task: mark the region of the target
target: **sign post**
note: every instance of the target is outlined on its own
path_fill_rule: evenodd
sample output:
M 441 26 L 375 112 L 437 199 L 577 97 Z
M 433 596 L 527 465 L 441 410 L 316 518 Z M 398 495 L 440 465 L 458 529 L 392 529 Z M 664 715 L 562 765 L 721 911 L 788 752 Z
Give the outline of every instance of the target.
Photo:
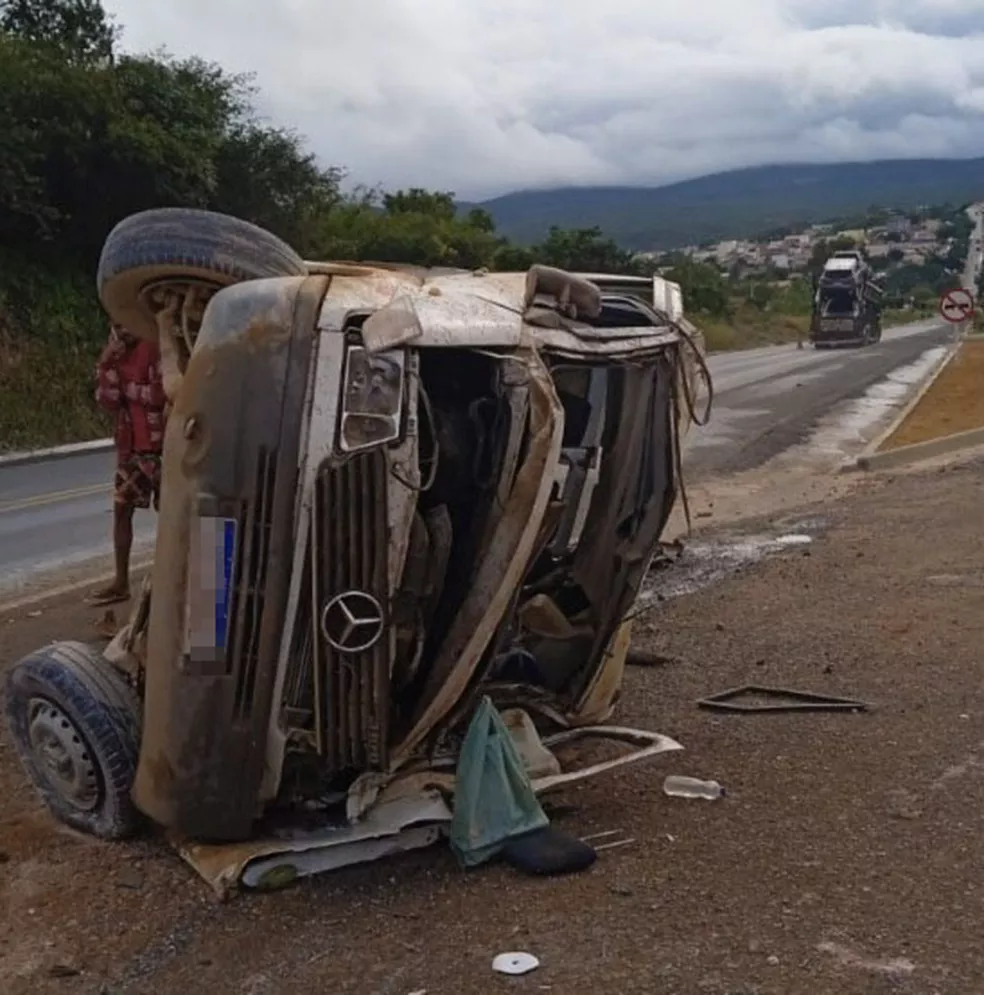
M 939 306 L 939 313 L 944 320 L 953 324 L 958 324 L 972 318 L 975 312 L 975 303 L 973 294 L 965 288 L 959 287 L 948 290 L 941 295 Z

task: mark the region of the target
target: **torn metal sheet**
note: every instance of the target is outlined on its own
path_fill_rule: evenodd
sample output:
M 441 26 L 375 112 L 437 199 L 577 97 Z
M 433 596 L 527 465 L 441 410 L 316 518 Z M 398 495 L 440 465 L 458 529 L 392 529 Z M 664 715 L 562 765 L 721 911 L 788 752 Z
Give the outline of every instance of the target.
M 374 353 L 396 348 L 420 338 L 424 334 L 412 300 L 407 294 L 398 294 L 391 302 L 368 317 L 362 327 L 363 344 L 368 351 Z
M 405 797 L 374 806 L 362 821 L 354 824 L 338 823 L 313 831 L 296 830 L 239 844 L 208 844 L 185 841 L 176 843 L 180 855 L 211 886 L 218 896 L 225 898 L 241 882 L 248 887 L 263 887 L 265 881 L 281 884 L 315 873 L 374 860 L 389 854 L 431 845 L 440 839 L 451 820 L 452 812 L 438 793 L 415 797 Z
M 533 786 L 538 795 L 570 784 L 662 753 L 683 750 L 683 746 L 669 737 L 661 734 L 626 727 L 612 726 L 586 726 L 568 730 L 546 737 L 542 743 L 550 749 L 581 740 L 602 739 L 625 743 L 638 747 L 633 752 L 574 771 L 533 779 Z
M 346 819 L 358 813 L 359 821 L 337 822 L 315 831 L 291 831 L 238 844 L 209 844 L 173 839 L 174 844 L 185 861 L 210 885 L 219 897 L 226 899 L 240 884 L 250 888 L 279 887 L 301 877 L 379 859 L 384 856 L 432 845 L 448 834 L 453 812 L 442 796 L 452 797 L 455 786 L 454 774 L 430 769 L 387 780 L 384 775 L 363 775 L 350 790 Z M 524 760 L 534 762 L 539 769 L 552 770 L 556 762 L 551 749 L 591 738 L 623 743 L 638 747 L 627 754 L 582 768 L 530 778 L 534 793 L 538 796 L 662 753 L 682 750 L 683 746 L 668 736 L 632 728 L 613 726 L 592 726 L 568 730 L 540 739 L 526 722 L 519 722 L 513 714 L 510 734 L 518 739 Z
M 871 708 L 870 704 L 857 700 L 784 688 L 753 685 L 744 685 L 698 700 L 698 707 L 710 710 L 738 713 L 800 712 L 837 711 L 864 712 Z M 776 699 L 774 704 L 754 703 L 742 703 L 739 699 L 743 697 L 763 697 Z

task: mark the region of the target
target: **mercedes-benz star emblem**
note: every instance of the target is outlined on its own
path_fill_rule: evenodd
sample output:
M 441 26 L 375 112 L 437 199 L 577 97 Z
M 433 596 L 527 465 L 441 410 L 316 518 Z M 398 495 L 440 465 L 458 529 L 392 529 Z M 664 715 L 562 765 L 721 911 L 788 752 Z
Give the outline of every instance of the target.
M 363 591 L 351 590 L 337 595 L 326 603 L 321 618 L 321 629 L 326 640 L 337 651 L 351 654 L 363 652 L 371 648 L 382 636 L 384 625 L 382 606 L 376 598 Z

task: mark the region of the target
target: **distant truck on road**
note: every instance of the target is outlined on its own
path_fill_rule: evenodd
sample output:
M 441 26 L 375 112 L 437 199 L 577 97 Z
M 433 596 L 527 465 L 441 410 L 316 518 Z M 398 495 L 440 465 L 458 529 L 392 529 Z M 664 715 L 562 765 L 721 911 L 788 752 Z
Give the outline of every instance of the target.
M 836 252 L 827 261 L 815 284 L 810 331 L 810 340 L 817 349 L 837 346 L 865 346 L 881 340 L 881 301 L 883 290 L 875 281 L 871 270 L 859 251 L 849 250 Z

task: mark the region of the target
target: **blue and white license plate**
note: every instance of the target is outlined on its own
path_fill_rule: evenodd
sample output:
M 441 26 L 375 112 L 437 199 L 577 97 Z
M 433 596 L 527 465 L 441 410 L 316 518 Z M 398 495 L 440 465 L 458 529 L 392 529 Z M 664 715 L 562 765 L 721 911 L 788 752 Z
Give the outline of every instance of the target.
M 230 615 L 234 590 L 235 565 L 238 531 L 238 522 L 235 518 L 213 517 L 200 517 L 192 526 L 192 537 L 188 568 L 186 651 L 193 661 L 214 662 L 224 658 L 229 641 L 231 621 Z

